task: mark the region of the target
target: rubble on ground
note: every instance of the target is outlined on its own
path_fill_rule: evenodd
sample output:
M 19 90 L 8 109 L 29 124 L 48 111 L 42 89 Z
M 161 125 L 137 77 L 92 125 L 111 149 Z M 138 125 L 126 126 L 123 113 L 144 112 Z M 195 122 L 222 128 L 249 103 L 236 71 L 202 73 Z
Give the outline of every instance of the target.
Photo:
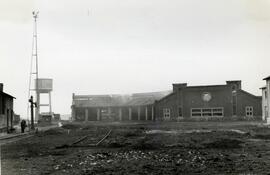
M 128 126 L 122 125 L 118 127 L 114 125 L 74 124 L 70 123 L 58 128 L 54 128 L 38 134 L 30 138 L 4 146 L 2 149 L 3 172 L 8 172 L 11 174 L 123 174 L 267 174 L 267 166 L 270 162 L 270 147 L 268 135 L 270 132 L 270 128 L 251 125 L 245 126 L 230 127 L 226 125 L 223 127 L 217 127 L 213 124 L 203 123 L 201 128 L 192 128 L 192 123 L 189 125 L 187 130 L 184 125 L 180 130 L 178 123 L 174 128 L 169 128 L 165 126 L 158 127 L 157 125 L 138 125 Z

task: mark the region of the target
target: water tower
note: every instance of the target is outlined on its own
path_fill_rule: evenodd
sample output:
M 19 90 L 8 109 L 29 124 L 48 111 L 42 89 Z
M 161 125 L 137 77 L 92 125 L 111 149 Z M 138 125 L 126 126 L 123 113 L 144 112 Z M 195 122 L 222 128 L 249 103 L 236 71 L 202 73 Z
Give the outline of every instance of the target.
M 36 111 L 36 121 L 43 121 L 48 119 L 42 117 L 47 116 L 51 116 L 52 118 L 53 112 L 52 114 L 51 99 L 51 93 L 53 89 L 53 80 L 48 78 L 41 78 L 37 79 L 35 83 L 36 83 L 36 95 L 37 99 L 36 104 L 37 104 Z M 41 94 L 43 94 L 47 95 L 48 99 L 48 103 L 46 104 L 42 104 L 40 103 L 41 99 Z M 41 113 L 40 110 L 41 107 L 45 107 L 49 108 L 48 112 Z

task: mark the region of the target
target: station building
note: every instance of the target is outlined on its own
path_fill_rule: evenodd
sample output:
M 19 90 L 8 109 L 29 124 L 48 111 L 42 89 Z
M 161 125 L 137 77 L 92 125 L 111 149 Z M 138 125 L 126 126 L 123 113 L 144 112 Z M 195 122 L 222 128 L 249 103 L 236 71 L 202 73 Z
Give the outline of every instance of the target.
M 249 93 L 241 89 L 241 81 L 228 81 L 223 85 L 197 86 L 189 86 L 185 83 L 181 84 L 173 84 L 173 92 L 155 103 L 156 113 L 156 120 L 169 120 L 194 119 L 202 119 L 217 118 L 230 119 L 234 118 L 253 119 L 261 119 L 262 112 L 261 105 L 262 96 L 256 96 Z
M 173 90 L 171 91 L 144 93 L 128 95 L 77 95 L 73 94 L 72 101 L 72 119 L 75 121 L 100 121 L 98 120 L 117 121 L 141 120 L 144 121 L 176 121 L 188 119 L 199 119 L 220 118 L 229 120 L 234 118 L 251 119 L 261 119 L 262 113 L 262 97 L 253 95 L 241 89 L 241 81 L 228 81 L 223 85 L 197 86 L 189 86 L 185 83 L 179 84 L 173 84 Z

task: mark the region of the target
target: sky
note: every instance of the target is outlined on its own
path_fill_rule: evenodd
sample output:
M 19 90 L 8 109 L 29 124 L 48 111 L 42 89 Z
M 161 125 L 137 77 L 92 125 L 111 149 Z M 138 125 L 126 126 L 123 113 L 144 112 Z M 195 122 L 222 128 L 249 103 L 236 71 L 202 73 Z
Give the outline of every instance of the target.
M 126 94 L 142 92 L 172 90 L 172 83 L 188 83 L 188 85 L 204 85 L 225 84 L 225 80 L 242 80 L 242 88 L 247 91 L 256 95 L 261 95 L 260 87 L 265 85 L 263 78 L 270 75 L 270 0 L 48 0 L 44 1 L 40 0 L 0 0 L 0 82 L 4 83 L 4 91 L 16 97 L 14 105 L 15 112 L 25 118 L 27 114 L 28 89 L 31 57 L 33 25 L 32 11 L 39 11 L 38 26 L 38 42 L 39 78 L 53 78 L 52 106 L 54 113 L 71 114 L 72 93 L 79 94 Z

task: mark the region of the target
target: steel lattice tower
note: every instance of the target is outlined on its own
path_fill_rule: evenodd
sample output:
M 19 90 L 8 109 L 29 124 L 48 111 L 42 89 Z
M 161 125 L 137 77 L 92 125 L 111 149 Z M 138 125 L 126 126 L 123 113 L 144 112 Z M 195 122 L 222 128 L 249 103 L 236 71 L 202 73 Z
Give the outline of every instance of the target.
M 28 98 L 29 100 L 30 96 L 35 96 L 36 104 L 39 104 L 40 98 L 38 93 L 38 81 L 37 81 L 39 77 L 38 74 L 38 57 L 37 32 L 37 24 L 38 12 L 33 11 L 32 13 L 34 21 L 33 26 L 33 35 L 32 42 L 31 61 L 30 70 L 29 83 Z M 35 116 L 35 121 L 38 121 L 39 113 L 39 106 L 36 107 Z M 29 121 L 29 109 L 30 107 L 28 102 L 27 115 Z

